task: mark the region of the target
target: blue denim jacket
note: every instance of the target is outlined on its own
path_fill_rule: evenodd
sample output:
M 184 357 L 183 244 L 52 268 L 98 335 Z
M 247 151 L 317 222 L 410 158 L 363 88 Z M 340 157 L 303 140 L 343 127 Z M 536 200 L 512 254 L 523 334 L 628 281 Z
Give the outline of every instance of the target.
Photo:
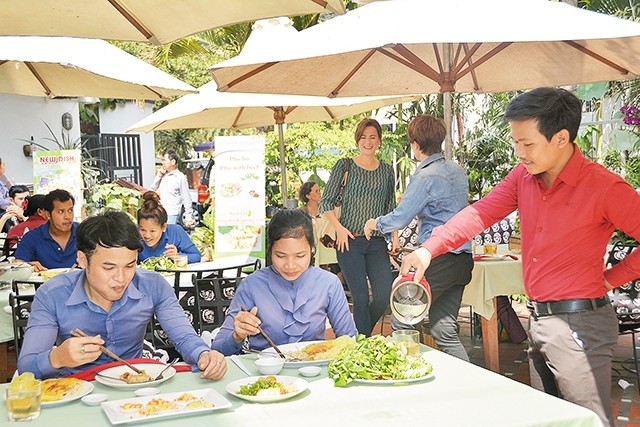
M 430 156 L 418 165 L 412 176 L 401 201 L 395 210 L 388 214 L 377 218 L 377 226 L 380 231 L 386 234 L 401 229 L 409 224 L 413 218 L 417 216 L 419 221 L 417 243 L 421 244 L 429 238 L 434 228 L 445 223 L 458 212 L 468 205 L 468 182 L 465 170 L 455 163 L 444 159 L 442 153 L 437 153 Z M 453 252 L 471 252 L 471 242 L 469 241 Z

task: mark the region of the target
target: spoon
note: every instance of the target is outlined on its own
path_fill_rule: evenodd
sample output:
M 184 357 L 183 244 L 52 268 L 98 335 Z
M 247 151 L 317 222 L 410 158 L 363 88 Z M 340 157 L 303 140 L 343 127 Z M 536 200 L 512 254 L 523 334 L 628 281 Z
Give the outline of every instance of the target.
M 155 381 L 163 379 L 163 373 L 168 369 L 174 365 L 180 360 L 179 358 L 175 358 L 157 375 L 153 381 Z

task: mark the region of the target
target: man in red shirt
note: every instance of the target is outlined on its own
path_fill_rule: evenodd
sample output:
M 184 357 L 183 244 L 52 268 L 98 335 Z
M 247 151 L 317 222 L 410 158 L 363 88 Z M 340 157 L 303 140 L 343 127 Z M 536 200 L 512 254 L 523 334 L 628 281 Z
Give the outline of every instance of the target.
M 618 332 L 617 318 L 607 296 L 607 291 L 640 276 L 640 250 L 631 254 L 618 264 L 605 271 L 603 261 L 607 245 L 614 230 L 619 229 L 640 240 L 640 195 L 621 177 L 584 158 L 575 142 L 581 118 L 581 101 L 568 91 L 554 88 L 538 88 L 514 98 L 504 115 L 510 123 L 516 153 L 521 161 L 497 187 L 481 200 L 463 210 L 442 226 L 434 229 L 431 237 L 414 252 L 403 259 L 402 274 L 415 267 L 415 279 L 419 281 L 433 258 L 458 247 L 478 233 L 518 209 L 521 223 L 523 276 L 527 295 L 530 300 L 529 349 L 531 384 L 536 388 L 593 410 L 605 425 L 614 425 L 610 403 L 611 362 Z

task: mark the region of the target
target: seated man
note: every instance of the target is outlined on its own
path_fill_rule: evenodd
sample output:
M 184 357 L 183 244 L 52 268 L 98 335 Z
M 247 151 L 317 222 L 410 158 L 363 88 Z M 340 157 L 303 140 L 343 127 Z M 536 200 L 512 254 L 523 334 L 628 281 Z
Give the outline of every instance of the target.
M 24 185 L 12 185 L 9 189 L 9 198 L 10 204 L 6 209 L 6 214 L 11 214 L 8 218 L 2 230 L 3 232 L 7 232 L 14 226 L 25 220 L 25 216 L 23 210 L 24 209 L 23 205 L 25 200 L 30 194 L 28 187 Z
M 41 271 L 53 268 L 68 268 L 76 263 L 76 229 L 78 224 L 73 221 L 74 215 L 74 205 L 75 201 L 72 195 L 66 190 L 58 189 L 52 191 L 45 196 L 44 205 L 48 222 L 30 231 L 23 236 L 14 255 L 16 259 L 29 263 L 34 266 L 34 271 Z
M 227 369 L 225 359 L 219 352 L 211 350 L 196 333 L 183 312 L 172 288 L 159 273 L 136 268 L 137 257 L 141 244 L 137 227 L 124 212 L 108 211 L 82 221 L 77 230 L 77 259 L 81 269 L 54 277 L 36 292 L 23 345 L 17 364 L 19 372 L 32 372 L 39 379 L 64 376 L 88 369 L 112 361 L 100 351 L 101 344 L 124 359 L 141 357 L 143 349 L 143 341 L 147 324 L 155 315 L 184 360 L 202 370 L 201 377 L 216 380 L 223 377 Z M 88 337 L 72 337 L 69 333 L 76 328 L 82 329 Z

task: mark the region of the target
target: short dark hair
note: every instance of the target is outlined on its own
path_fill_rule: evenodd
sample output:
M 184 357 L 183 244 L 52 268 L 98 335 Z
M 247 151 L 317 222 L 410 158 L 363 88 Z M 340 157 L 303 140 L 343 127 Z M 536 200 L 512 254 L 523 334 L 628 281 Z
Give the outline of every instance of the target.
M 137 220 L 139 225 L 141 219 L 155 219 L 161 227 L 168 222 L 168 215 L 161 203 L 159 195 L 153 191 L 147 191 L 142 195 L 143 199 L 143 205 L 137 212 Z
M 442 144 L 446 135 L 446 128 L 442 120 L 430 115 L 422 114 L 413 118 L 408 125 L 407 132 L 407 136 L 410 142 L 415 141 L 418 145 L 421 152 L 425 154 L 430 155 L 441 151 Z
M 372 118 L 366 118 L 361 120 L 356 127 L 355 134 L 355 140 L 357 144 L 364 133 L 365 128 L 370 127 L 374 127 L 378 134 L 379 139 L 382 140 L 382 130 L 381 126 L 377 120 Z
M 43 207 L 47 212 L 52 213 L 54 207 L 53 204 L 54 201 L 65 202 L 71 200 L 75 206 L 75 200 L 73 196 L 66 190 L 61 189 L 53 190 L 46 195 L 44 199 L 44 205 Z
M 20 193 L 30 192 L 29 188 L 27 186 L 23 185 L 14 185 L 9 188 L 9 197 L 14 198 L 16 194 L 22 194 Z
M 179 161 L 179 157 L 176 151 L 172 149 L 168 149 L 163 152 L 163 156 L 166 155 L 170 160 L 174 160 L 176 163 L 176 165 Z
M 565 89 L 549 87 L 540 87 L 521 94 L 511 101 L 504 115 L 508 121 L 515 121 L 536 120 L 539 131 L 547 140 L 551 140 L 554 135 L 565 128 L 568 132 L 571 143 L 575 141 L 581 120 L 582 108 L 582 102 L 573 94 Z
M 37 209 L 44 209 L 44 202 L 45 196 L 40 194 L 29 196 L 25 199 L 26 207 L 24 210 L 24 215 L 28 217 L 37 214 Z
M 112 209 L 108 209 L 100 213 L 86 219 L 80 223 L 76 230 L 77 250 L 83 252 L 89 260 L 98 245 L 105 248 L 117 248 L 126 247 L 127 249 L 139 251 L 143 249 L 138 229 L 136 225 L 126 213 Z
M 282 209 L 276 212 L 270 220 L 267 232 L 267 252 L 266 257 L 267 265 L 271 265 L 271 252 L 273 244 L 277 241 L 283 238 L 299 238 L 304 237 L 310 245 L 312 258 L 315 253 L 315 243 L 312 220 L 310 216 L 300 208 L 294 209 Z
M 319 185 L 315 182 L 311 181 L 306 181 L 308 182 L 303 183 L 300 188 L 298 193 L 298 197 L 301 202 L 305 204 L 308 203 L 309 200 L 307 196 L 309 195 L 314 185 Z

